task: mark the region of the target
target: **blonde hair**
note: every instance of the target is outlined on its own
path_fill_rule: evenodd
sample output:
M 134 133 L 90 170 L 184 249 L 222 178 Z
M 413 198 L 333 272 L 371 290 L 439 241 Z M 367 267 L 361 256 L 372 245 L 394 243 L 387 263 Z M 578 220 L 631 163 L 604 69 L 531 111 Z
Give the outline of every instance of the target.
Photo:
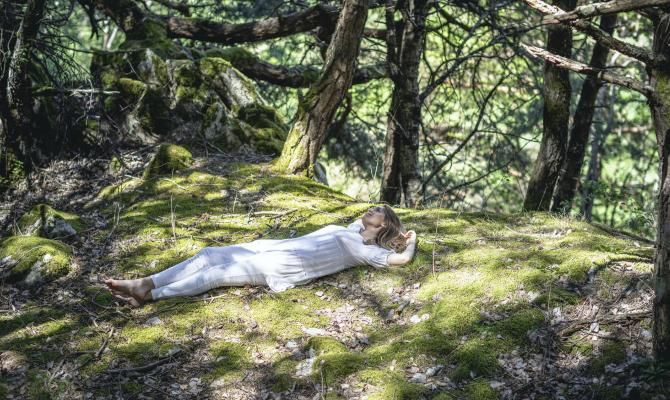
M 384 203 L 383 207 L 384 221 L 385 226 L 380 230 L 374 240 L 374 244 L 384 248 L 398 252 L 404 251 L 406 247 L 406 241 L 403 235 L 406 231 L 393 209 Z

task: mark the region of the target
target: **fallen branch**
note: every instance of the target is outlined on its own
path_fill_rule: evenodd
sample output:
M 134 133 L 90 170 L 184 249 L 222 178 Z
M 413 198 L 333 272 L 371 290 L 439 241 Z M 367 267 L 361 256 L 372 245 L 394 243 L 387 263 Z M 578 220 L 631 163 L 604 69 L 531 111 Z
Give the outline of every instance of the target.
M 181 352 L 181 349 L 176 349 L 174 353 L 173 353 L 168 356 L 151 363 L 147 364 L 143 366 L 131 368 L 113 369 L 106 371 L 108 373 L 117 373 L 138 372 L 142 372 L 150 370 L 165 363 L 174 357 L 173 356 Z
M 651 309 L 650 311 L 637 312 L 625 314 L 618 314 L 594 319 L 590 319 L 569 321 L 564 321 L 569 324 L 569 326 L 560 330 L 558 334 L 562 337 L 568 336 L 586 326 L 590 326 L 594 322 L 606 324 L 626 322 L 632 322 L 643 319 L 652 317 Z
M 109 341 L 113 335 L 116 328 L 112 326 L 107 336 L 103 342 L 98 350 L 96 351 L 95 356 L 96 359 L 100 357 L 104 351 L 107 346 Z

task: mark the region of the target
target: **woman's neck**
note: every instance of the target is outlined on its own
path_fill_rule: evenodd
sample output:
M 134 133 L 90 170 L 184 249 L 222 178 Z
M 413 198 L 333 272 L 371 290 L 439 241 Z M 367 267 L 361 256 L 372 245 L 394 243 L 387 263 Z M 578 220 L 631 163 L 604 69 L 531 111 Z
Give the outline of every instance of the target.
M 363 237 L 365 242 L 374 242 L 376 235 L 364 229 L 365 230 L 360 231 L 361 236 Z

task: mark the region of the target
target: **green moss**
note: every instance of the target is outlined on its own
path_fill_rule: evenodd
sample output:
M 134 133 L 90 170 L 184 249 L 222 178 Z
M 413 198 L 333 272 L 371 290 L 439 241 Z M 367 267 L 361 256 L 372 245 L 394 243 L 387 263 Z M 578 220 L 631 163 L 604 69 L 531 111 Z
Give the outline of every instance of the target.
M 508 318 L 502 320 L 495 325 L 494 330 L 500 334 L 519 344 L 527 344 L 527 333 L 532 330 L 541 326 L 544 322 L 544 314 L 539 310 L 535 308 L 530 308 L 528 309 L 524 309 L 515 313 Z
M 431 397 L 431 400 L 456 400 L 457 398 L 454 394 L 444 391 L 439 391 L 435 396 Z
M 46 204 L 38 204 L 20 218 L 13 232 L 15 235 L 26 234 L 30 234 L 35 235 L 39 234 L 39 227 L 42 216 L 46 219 L 52 218 L 62 220 L 68 223 L 75 231 L 80 232 L 85 229 L 86 226 L 82 219 L 77 215 L 58 210 L 57 210 Z
M 393 372 L 369 369 L 365 369 L 358 373 L 357 375 L 361 381 L 373 385 L 377 388 L 367 399 L 374 400 L 411 399 L 422 399 L 427 390 L 423 385 L 411 383 L 407 382 L 401 374 Z
M 605 340 L 601 347 L 594 357 L 590 361 L 586 371 L 593 375 L 599 375 L 605 371 L 605 366 L 609 364 L 616 364 L 625 361 L 626 357 L 626 352 L 625 345 L 623 342 L 616 340 Z
M 509 348 L 509 345 L 505 346 L 502 341 L 492 338 L 484 338 L 476 337 L 465 341 L 453 353 L 452 360 L 456 363 L 457 367 L 451 374 L 452 378 L 457 381 L 462 381 L 470 378 L 471 372 L 479 376 L 491 376 L 498 372 L 500 367 L 497 361 L 497 354 Z
M 549 309 L 557 306 L 572 305 L 580 303 L 580 298 L 578 294 L 574 292 L 560 288 L 552 288 L 544 292 L 534 299 L 532 303 L 544 308 Z
M 320 337 L 316 336 L 310 338 L 307 344 L 307 348 L 313 348 L 317 356 L 314 365 L 313 378 L 318 381 L 322 378 L 327 385 L 329 385 L 349 375 L 353 372 L 363 367 L 365 363 L 365 357 L 361 354 L 348 351 L 345 345 L 335 339 L 328 337 Z
M 121 161 L 117 156 L 113 156 L 111 160 L 110 161 L 108 169 L 112 172 L 115 173 L 119 172 L 123 167 L 123 165 Z
M 193 163 L 192 155 L 188 150 L 180 146 L 172 144 L 161 144 L 156 153 L 150 162 L 144 174 L 145 179 L 156 175 L 173 173 L 175 171 L 187 168 Z
M 159 56 L 164 59 L 169 58 L 176 58 L 185 57 L 181 53 L 178 46 L 171 39 L 167 37 L 167 31 L 164 22 L 151 18 L 146 18 L 139 24 L 126 31 L 126 40 L 118 48 L 122 50 L 143 50 L 149 48 Z
M 321 355 L 329 353 L 345 353 L 349 351 L 346 346 L 337 340 L 331 337 L 327 337 L 313 336 L 308 340 L 307 344 L 307 348 L 313 348 L 317 355 Z
M 36 400 L 52 400 L 53 389 L 49 387 L 49 378 L 47 372 L 35 369 L 30 369 L 28 372 L 28 384 L 27 389 L 29 398 Z
M 129 100 L 127 103 L 133 103 L 138 101 L 143 95 L 147 89 L 147 85 L 140 81 L 124 77 L 120 78 L 118 84 L 122 95 Z
M 12 269 L 8 279 L 13 282 L 24 278 L 33 270 L 45 281 L 53 280 L 68 273 L 70 269 L 72 252 L 70 248 L 64 244 L 55 240 L 48 239 L 37 237 L 10 237 L 5 239 L 0 242 L 0 259 L 10 257 L 18 263 Z M 41 266 L 36 270 L 33 268 L 39 260 Z
M 289 358 L 283 358 L 273 364 L 274 375 L 272 378 L 272 390 L 278 392 L 290 389 L 296 381 L 293 377 L 299 362 L 297 360 L 293 360 Z
M 289 131 L 281 154 L 271 162 L 271 166 L 276 173 L 286 173 L 289 171 L 289 167 L 296 161 L 293 160 L 302 160 L 307 158 L 307 151 L 301 142 L 302 132 L 295 124 Z
M 159 349 L 166 338 L 166 333 L 162 326 L 145 326 L 134 324 L 128 324 L 119 334 L 119 339 L 118 343 L 114 349 L 116 353 L 121 354 L 131 359 L 149 357 L 158 357 Z
M 100 74 L 100 78 L 103 88 L 109 90 L 115 88 L 119 81 L 119 76 L 117 72 L 110 70 L 112 69 L 105 68 Z
M 242 371 L 248 368 L 252 367 L 251 357 L 249 351 L 241 343 L 227 342 L 219 342 L 210 347 L 210 354 L 215 361 L 214 370 L 210 372 L 208 378 L 213 379 L 222 377 L 227 380 L 230 379 L 239 379 L 243 376 Z
M 498 393 L 493 389 L 490 386 L 486 380 L 476 379 L 466 385 L 463 391 L 467 400 L 494 400 L 499 398 Z

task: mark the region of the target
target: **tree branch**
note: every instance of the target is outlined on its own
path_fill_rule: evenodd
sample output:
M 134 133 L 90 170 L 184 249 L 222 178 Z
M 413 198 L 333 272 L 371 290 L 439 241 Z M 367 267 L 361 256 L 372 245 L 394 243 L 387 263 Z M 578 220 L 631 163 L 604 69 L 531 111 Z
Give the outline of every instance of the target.
M 588 4 L 576 8 L 572 11 L 568 12 L 562 12 L 557 14 L 544 16 L 542 23 L 552 24 L 563 23 L 580 19 L 596 17 L 597 16 L 637 10 L 645 8 L 670 4 L 670 0 L 615 0 L 612 1 Z
M 197 18 L 167 17 L 163 16 L 159 17 L 166 23 L 168 37 L 177 38 L 185 38 L 229 45 L 246 42 L 254 42 L 281 37 L 308 31 L 323 25 L 334 25 L 339 14 L 339 8 L 321 4 L 317 4 L 304 10 L 276 17 L 269 18 L 262 20 L 239 24 L 230 24 L 215 22 L 209 20 Z
M 622 75 L 612 73 L 604 69 L 596 68 L 587 65 L 549 52 L 543 49 L 533 46 L 527 45 L 522 43 L 521 47 L 533 57 L 542 59 L 561 68 L 567 69 L 584 75 L 593 76 L 602 81 L 625 87 L 638 92 L 649 98 L 653 97 L 653 91 L 652 87 L 644 83 Z
M 591 22 L 580 20 L 570 20 L 565 23 L 586 34 L 604 46 L 610 49 L 638 60 L 648 65 L 652 65 L 663 62 L 663 60 L 655 60 L 651 52 L 645 49 L 614 38 L 613 36 L 589 23 Z M 544 14 L 551 15 L 558 15 L 564 13 L 560 8 L 546 3 L 540 0 L 522 0 L 532 8 Z

